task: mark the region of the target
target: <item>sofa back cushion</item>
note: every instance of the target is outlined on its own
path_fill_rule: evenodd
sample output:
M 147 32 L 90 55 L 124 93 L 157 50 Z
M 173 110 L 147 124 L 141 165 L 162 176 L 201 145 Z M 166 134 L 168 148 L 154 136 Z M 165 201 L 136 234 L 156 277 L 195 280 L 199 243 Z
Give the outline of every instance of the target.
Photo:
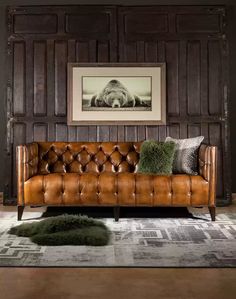
M 60 173 L 76 173 L 93 172 L 98 173 L 106 171 L 107 172 L 136 172 L 140 152 L 141 142 L 134 143 L 132 142 L 77 142 L 39 142 L 39 167 L 38 172 L 39 174 Z

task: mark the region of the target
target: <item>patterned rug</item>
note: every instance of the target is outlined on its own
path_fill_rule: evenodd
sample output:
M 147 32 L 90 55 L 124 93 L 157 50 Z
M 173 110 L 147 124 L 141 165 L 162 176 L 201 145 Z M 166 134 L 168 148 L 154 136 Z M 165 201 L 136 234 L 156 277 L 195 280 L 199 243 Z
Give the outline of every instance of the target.
M 49 267 L 236 267 L 236 214 L 229 214 L 217 213 L 217 222 L 211 222 L 208 214 L 202 214 L 198 217 L 188 218 L 148 218 L 144 219 L 122 218 L 117 223 L 111 218 L 102 219 L 112 232 L 111 240 L 109 245 L 100 247 L 80 246 L 60 246 L 56 247 L 48 246 L 39 246 L 32 243 L 28 238 L 19 237 L 6 233 L 11 226 L 18 224 L 16 220 L 16 213 L 12 212 L 7 212 L 0 218 L 0 266 Z M 28 212 L 26 219 L 27 222 L 40 218 L 41 214 L 33 213 Z

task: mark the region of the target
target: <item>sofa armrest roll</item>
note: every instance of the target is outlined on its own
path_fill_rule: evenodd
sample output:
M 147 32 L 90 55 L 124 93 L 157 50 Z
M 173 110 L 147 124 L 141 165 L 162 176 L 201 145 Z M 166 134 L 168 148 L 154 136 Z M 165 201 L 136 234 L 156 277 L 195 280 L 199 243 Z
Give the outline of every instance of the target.
M 209 182 L 209 206 L 215 206 L 216 191 L 217 171 L 217 147 L 211 145 L 203 144 L 200 146 L 199 153 L 199 173 L 205 180 Z
M 37 174 L 38 170 L 38 160 L 39 162 L 38 153 L 38 144 L 34 142 L 35 143 L 30 143 L 25 145 L 21 145 L 17 146 L 16 150 L 17 180 L 17 191 L 18 205 L 23 205 L 24 203 L 24 182 L 28 180 L 31 177 Z

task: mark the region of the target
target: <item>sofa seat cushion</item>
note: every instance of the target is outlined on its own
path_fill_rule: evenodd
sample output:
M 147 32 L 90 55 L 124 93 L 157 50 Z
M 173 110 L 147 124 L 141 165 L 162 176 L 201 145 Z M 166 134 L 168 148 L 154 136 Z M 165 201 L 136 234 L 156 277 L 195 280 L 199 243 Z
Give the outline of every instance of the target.
M 104 172 L 99 174 L 95 173 L 85 173 L 81 174 L 75 173 L 53 173 L 45 175 L 37 175 L 32 177 L 24 183 L 24 203 L 27 205 L 83 205 L 87 206 L 92 205 L 96 206 L 99 205 L 107 206 L 111 205 L 132 206 L 169 206 L 208 205 L 208 199 L 209 183 L 200 176 L 180 175 L 164 176 L 125 172 L 119 173 Z

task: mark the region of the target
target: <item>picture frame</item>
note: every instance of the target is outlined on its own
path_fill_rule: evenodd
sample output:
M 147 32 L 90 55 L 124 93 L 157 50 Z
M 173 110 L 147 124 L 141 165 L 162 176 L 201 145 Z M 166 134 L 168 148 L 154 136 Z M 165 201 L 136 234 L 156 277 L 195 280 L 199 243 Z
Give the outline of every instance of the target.
M 68 125 L 97 125 L 102 124 L 125 125 L 166 125 L 166 63 L 68 63 L 68 76 L 67 121 Z

